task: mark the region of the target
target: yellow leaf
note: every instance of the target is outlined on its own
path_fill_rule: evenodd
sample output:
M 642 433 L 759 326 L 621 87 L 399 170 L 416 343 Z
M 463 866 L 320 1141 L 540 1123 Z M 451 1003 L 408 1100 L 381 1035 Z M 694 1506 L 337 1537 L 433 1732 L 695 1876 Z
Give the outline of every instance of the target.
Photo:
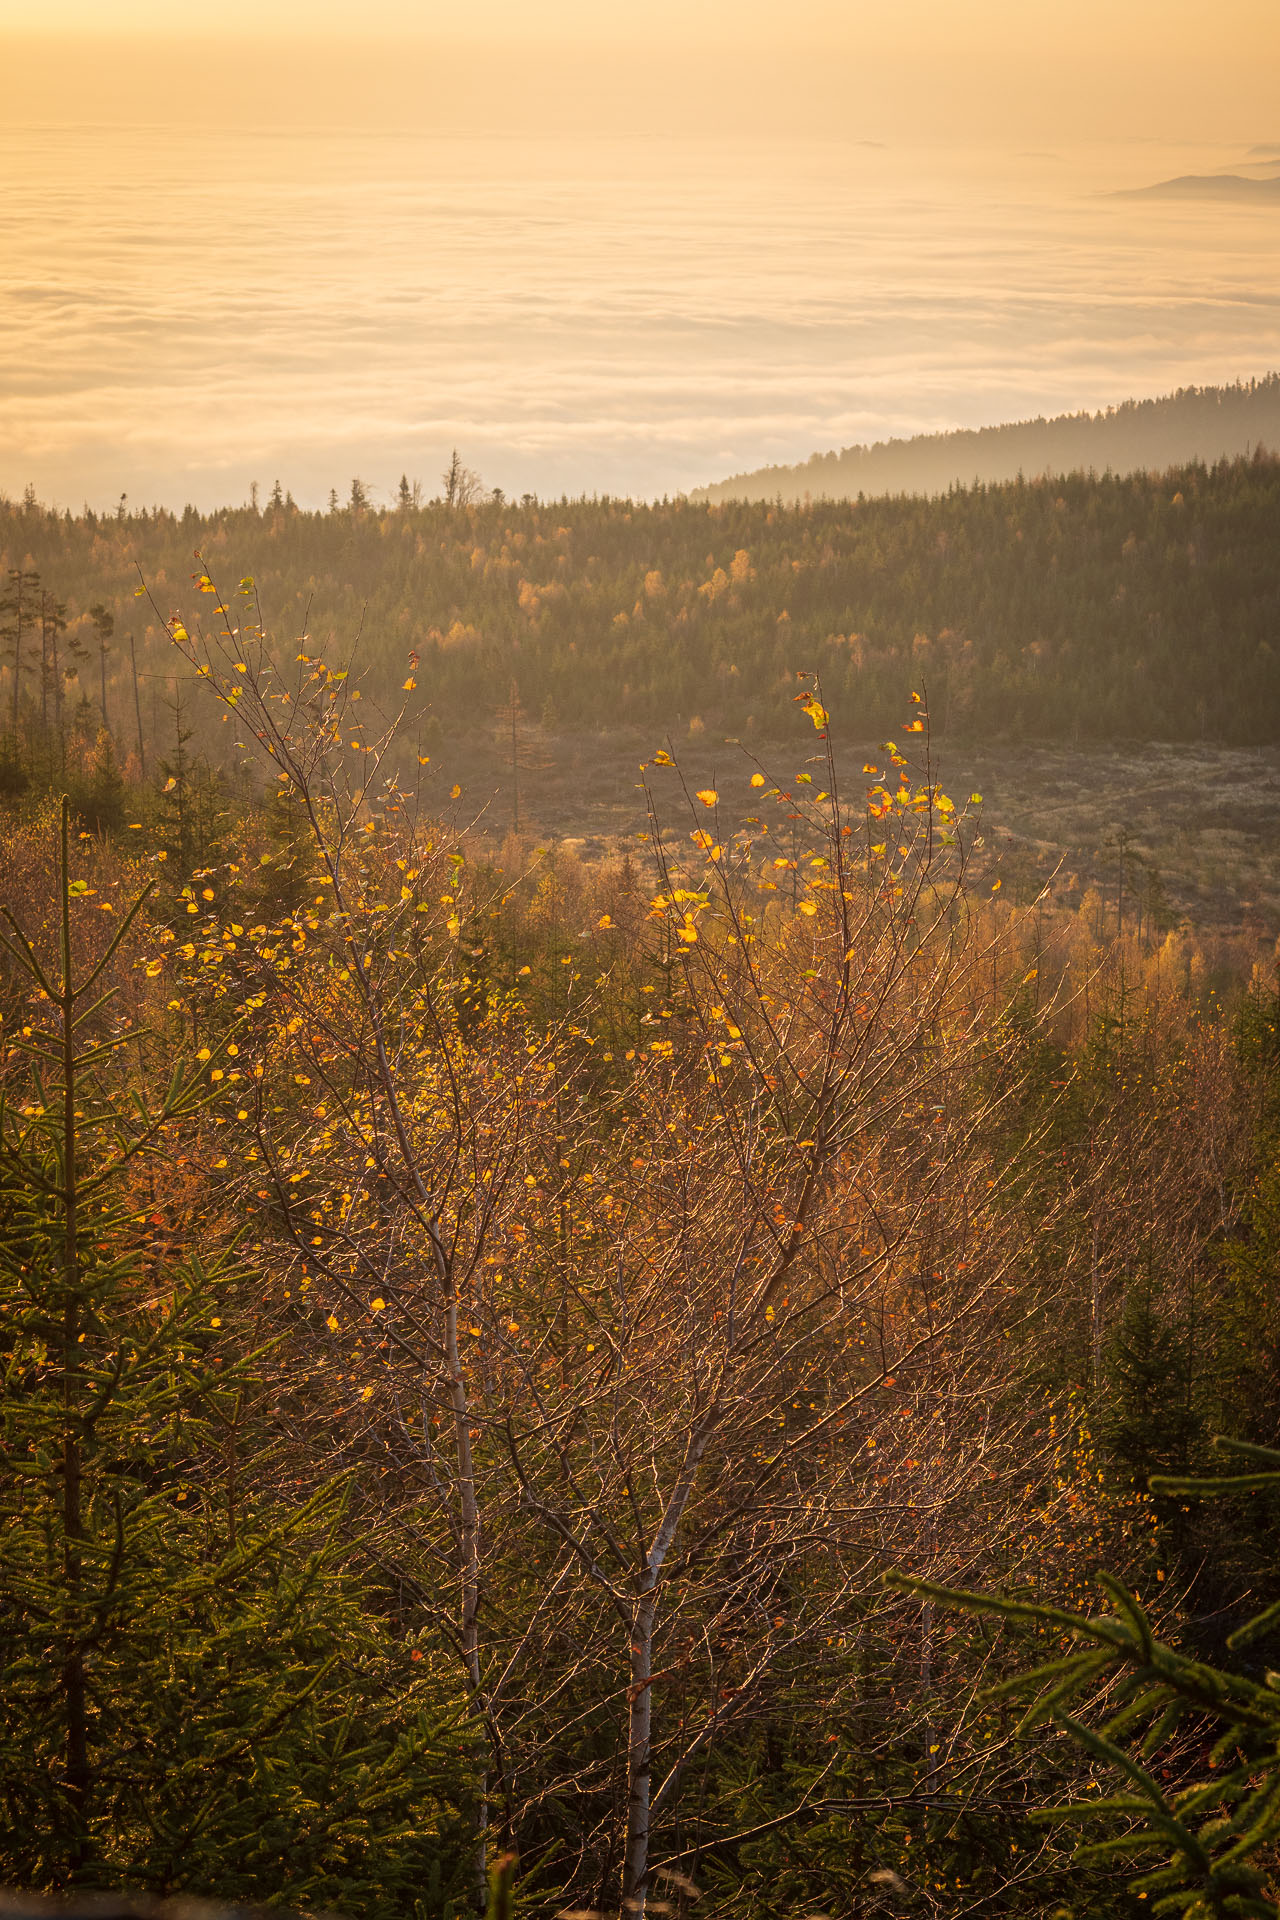
M 382 1297 L 377 1297 L 371 1304 L 371 1311 L 376 1313 L 385 1310 L 386 1302 Z
M 798 910 L 801 914 L 807 916 L 814 916 L 817 912 L 817 906 L 812 902 L 808 901 L 800 902 Z
M 653 757 L 655 765 L 670 766 L 674 764 L 671 756 L 664 750 L 658 750 Z
M 969 799 L 969 804 L 982 804 L 982 797 L 981 793 L 975 791 L 970 794 Z
M 460 784 L 455 784 L 451 790 L 451 795 L 450 797 L 455 799 L 460 797 L 462 790 Z
M 697 797 L 705 807 L 712 808 L 718 804 L 718 792 L 711 788 L 698 791 Z
M 167 793 L 175 789 L 177 785 L 176 777 L 171 776 L 166 782 L 162 791 Z
M 331 1313 L 326 1320 L 326 1325 L 331 1332 L 337 1332 L 339 1329 L 339 1323 L 335 1315 Z
M 755 788 L 762 787 L 765 783 L 765 778 L 761 773 L 756 773 L 751 778 L 751 786 Z
M 179 620 L 175 619 L 170 622 L 171 637 L 177 642 L 187 642 L 189 638 L 188 632 Z
M 802 709 L 811 719 L 816 729 L 821 730 L 828 724 L 828 713 L 813 695 L 802 702 Z
M 424 766 L 428 764 L 430 756 L 417 755 L 419 765 Z
M 413 677 L 409 677 L 403 684 L 403 690 L 408 691 L 414 690 L 416 686 L 416 681 Z
M 915 720 L 904 723 L 904 731 L 911 733 L 917 733 L 924 731 L 924 724 L 922 720 Z
M 598 920 L 597 925 L 600 930 L 612 928 L 613 924 L 610 914 L 606 913 Z
M 1002 885 L 1002 879 L 998 878 L 993 885 L 991 890 L 993 893 L 998 890 L 999 890 Z

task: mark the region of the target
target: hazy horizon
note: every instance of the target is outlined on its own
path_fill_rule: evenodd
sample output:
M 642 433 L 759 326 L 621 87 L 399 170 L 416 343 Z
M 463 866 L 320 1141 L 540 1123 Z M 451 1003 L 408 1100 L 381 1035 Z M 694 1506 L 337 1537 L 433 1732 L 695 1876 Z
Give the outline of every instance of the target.
M 913 141 L 1158 139 L 1167 143 L 1280 139 L 1275 106 L 1280 20 L 1270 0 L 1223 0 L 1210 14 L 1195 0 L 1079 0 L 1069 13 L 1029 8 L 1013 0 L 897 0 L 893 8 L 849 5 L 846 0 L 796 0 L 783 12 L 765 0 L 655 0 L 603 9 L 589 0 L 545 0 L 534 15 L 523 0 L 473 0 L 463 14 L 443 0 L 366 0 L 357 24 L 340 0 L 224 0 L 214 19 L 177 19 L 164 0 L 115 0 L 108 14 L 89 0 L 0 0 L 0 40 L 25 118 L 101 118 L 128 123 L 172 119 L 156 105 L 178 98 L 184 109 L 222 124 L 392 124 L 417 131 L 586 131 L 835 134 L 852 123 L 863 137 Z

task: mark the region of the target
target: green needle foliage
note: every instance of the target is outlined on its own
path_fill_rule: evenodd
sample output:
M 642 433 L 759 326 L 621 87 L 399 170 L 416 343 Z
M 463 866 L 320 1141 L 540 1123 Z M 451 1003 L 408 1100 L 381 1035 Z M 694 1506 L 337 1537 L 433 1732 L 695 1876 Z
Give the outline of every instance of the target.
M 1225 1916 L 1276 1916 L 1275 1848 L 1280 1836 L 1280 1673 L 1209 1664 L 1159 1640 L 1147 1612 L 1119 1581 L 1104 1572 L 1098 1578 L 1113 1607 L 1092 1619 L 1034 1602 L 937 1586 L 894 1571 L 888 1584 L 953 1607 L 1039 1628 L 1067 1643 L 1055 1657 L 992 1688 L 987 1698 L 1031 1696 L 1019 1730 L 1052 1720 L 1117 1781 L 1113 1793 L 1040 1810 L 1039 1819 L 1070 1824 L 1109 1819 L 1122 1823 L 1122 1831 L 1077 1849 L 1076 1864 L 1112 1867 L 1155 1854 L 1159 1861 L 1130 1882 L 1130 1891 L 1152 1903 L 1148 1911 L 1196 1920 L 1225 1920 Z M 1217 1436 L 1213 1445 L 1250 1461 L 1250 1470 L 1218 1478 L 1151 1477 L 1152 1492 L 1175 1497 L 1250 1494 L 1280 1489 L 1280 1451 Z M 1247 1620 L 1226 1642 L 1231 1654 L 1241 1654 L 1280 1625 L 1280 1601 Z M 1087 1725 L 1069 1709 L 1075 1698 L 1105 1694 L 1109 1711 L 1100 1728 Z
M 7 1878 L 41 1889 L 93 1884 L 196 1891 L 226 1898 L 337 1904 L 356 1916 L 440 1910 L 452 1807 L 467 1796 L 468 1751 L 432 1661 L 361 1605 L 340 1536 L 345 1488 L 332 1482 L 298 1507 L 270 1489 L 271 1436 L 254 1417 L 268 1356 L 230 1349 L 221 1330 L 227 1303 L 248 1278 L 231 1252 L 154 1254 L 139 1214 L 138 1167 L 208 1100 L 207 1066 L 179 1061 L 157 1105 L 131 1088 L 126 1063 L 140 1034 L 119 1012 L 109 979 L 141 900 L 93 963 L 76 960 L 86 885 L 71 878 L 65 801 L 54 962 L 2 907 L 0 977 L 6 974 L 6 1075 L 0 1091 L 0 1689 L 0 1854 Z

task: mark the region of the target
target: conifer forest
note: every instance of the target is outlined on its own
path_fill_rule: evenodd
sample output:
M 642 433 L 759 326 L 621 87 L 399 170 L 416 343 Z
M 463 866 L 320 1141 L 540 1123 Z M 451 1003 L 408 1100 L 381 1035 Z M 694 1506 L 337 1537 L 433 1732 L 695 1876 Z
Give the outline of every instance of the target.
M 0 503 L 0 1854 L 5 1883 L 43 1893 L 122 1888 L 374 1920 L 463 1920 L 463 1915 L 1050 1920 L 1276 1915 L 1280 1892 L 1280 902 L 1258 886 L 1199 917 L 1120 802 L 1088 871 L 1003 854 L 981 787 L 951 770 L 1036 749 L 1269 753 L 1280 728 L 1280 459 L 1235 460 L 839 502 L 503 498 L 455 459 L 433 499 L 408 474 L 387 506 L 356 479 L 312 513 L 277 487 L 235 510 L 58 512 L 29 496 Z M 627 796 L 628 819 L 588 846 L 570 827 L 598 778 Z

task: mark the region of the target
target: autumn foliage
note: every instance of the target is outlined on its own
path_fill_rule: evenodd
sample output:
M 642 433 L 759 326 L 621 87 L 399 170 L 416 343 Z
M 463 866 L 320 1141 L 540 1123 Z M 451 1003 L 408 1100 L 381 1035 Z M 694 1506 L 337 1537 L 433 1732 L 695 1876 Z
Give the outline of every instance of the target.
M 1038 1620 L 946 1613 L 940 1591 L 990 1586 L 1077 1603 L 1103 1563 L 1142 1587 L 1165 1633 L 1195 1639 L 1270 1578 L 1263 1520 L 1220 1538 L 1145 1480 L 1197 1466 L 1210 1428 L 1243 1414 L 1273 1362 L 1259 1312 L 1272 1229 L 1257 1199 L 1274 1151 L 1274 986 L 1256 950 L 1128 931 L 1109 945 L 1046 902 L 1015 910 L 971 880 L 981 803 L 939 786 L 924 701 L 909 701 L 855 793 L 840 790 L 822 684 L 791 680 L 807 743 L 788 773 L 745 750 L 713 787 L 688 788 L 670 747 L 640 767 L 650 824 L 633 851 L 601 865 L 446 825 L 422 804 L 401 714 L 375 720 L 354 676 L 310 642 L 272 646 L 249 578 L 225 595 L 202 562 L 193 613 L 165 618 L 177 653 L 260 771 L 235 813 L 199 812 L 197 772 L 170 769 L 149 825 L 97 833 L 35 804 L 6 818 L 2 1010 L 6 1409 L 0 1642 L 16 1700 L 0 1754 L 7 1866 L 35 1885 L 97 1880 L 423 1916 L 480 1904 L 499 1859 L 531 1907 L 664 1912 L 703 1897 L 732 1912 L 1053 1912 L 1076 1897 L 1069 1842 L 1031 1817 L 1093 1764 L 1044 1728 L 1027 1744 L 984 1690 L 1022 1664 Z M 1079 1911 L 1130 1911 L 1109 1867 Z M 97 983 L 76 1039 L 68 997 L 101 964 Z M 93 1491 L 70 1505 L 68 1461 Z M 180 1816 L 199 1787 L 198 1838 Z M 890 1566 L 927 1585 L 887 1589 Z

